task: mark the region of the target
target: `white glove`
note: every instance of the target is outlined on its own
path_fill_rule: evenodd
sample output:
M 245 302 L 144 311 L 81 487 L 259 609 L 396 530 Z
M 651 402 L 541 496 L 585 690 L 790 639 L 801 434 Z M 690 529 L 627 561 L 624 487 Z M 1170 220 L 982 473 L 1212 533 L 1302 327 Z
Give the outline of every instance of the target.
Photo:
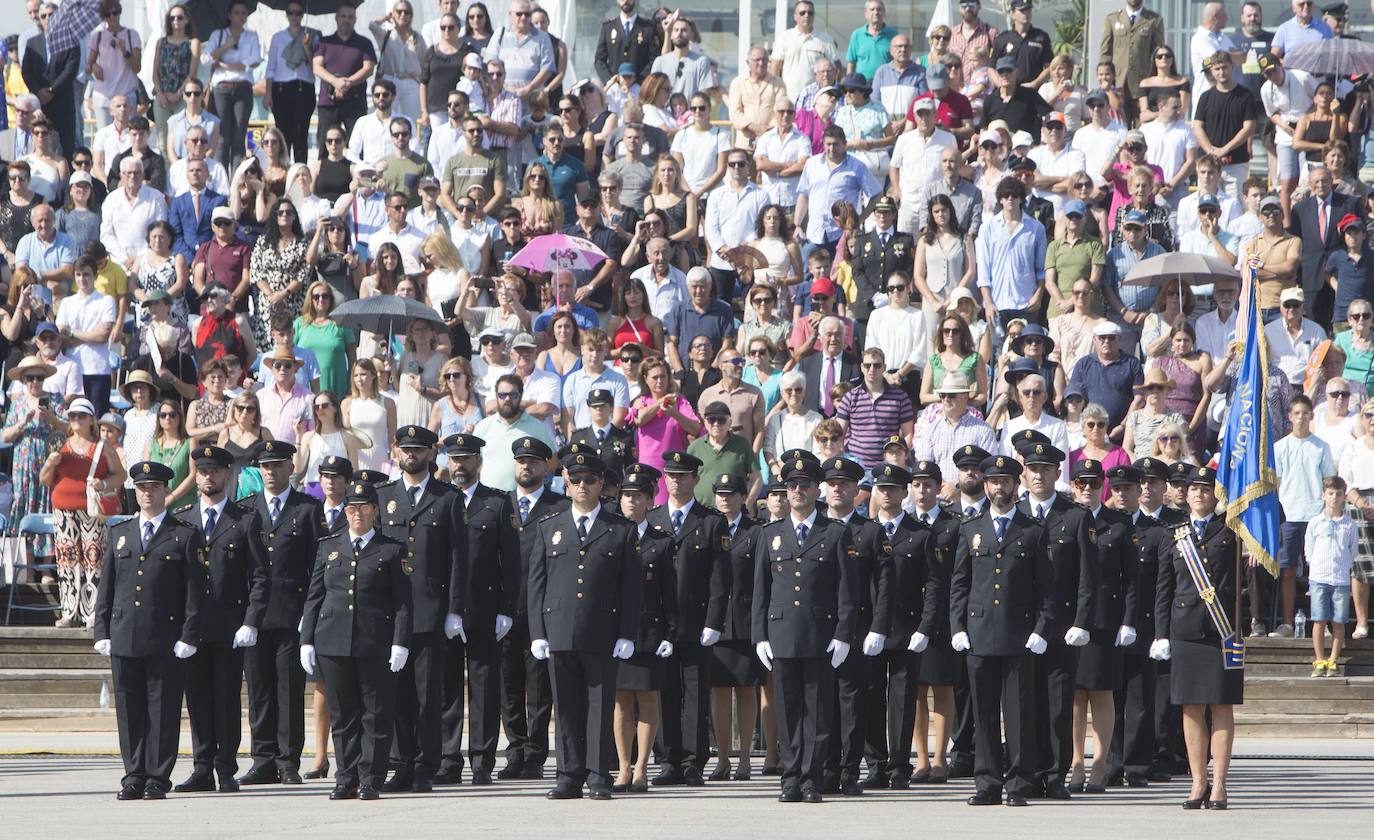
M 850 644 L 833 638 L 827 647 L 826 652 L 831 654 L 832 668 L 838 668 L 848 656 L 851 647 Z
M 258 635 L 257 629 L 251 626 L 243 625 L 236 631 L 232 645 L 233 648 L 240 648 L 253 647 L 256 643 Z
M 403 669 L 408 659 L 409 652 L 407 647 L 392 645 L 390 649 L 389 668 L 392 673 L 398 673 Z
M 189 658 L 195 654 L 197 650 L 196 646 L 187 644 L 183 642 L 179 641 L 174 644 L 173 651 L 175 657 L 179 659 L 185 659 Z
M 925 650 L 929 643 L 928 637 L 918 631 L 913 634 L 907 647 L 910 652 L 919 653 Z
M 532 655 L 538 660 L 547 660 L 550 655 L 550 647 L 548 641 L 544 639 L 534 639 L 531 644 L 530 649 Z
M 299 649 L 299 655 L 301 666 L 306 673 L 313 675 L 317 660 L 315 646 L 308 644 L 302 644 Z
M 96 652 L 105 657 L 111 657 L 111 639 L 102 639 L 95 642 L 93 646 Z
M 495 633 L 496 640 L 499 641 L 510 631 L 513 625 L 513 621 L 510 617 L 499 614 L 496 616 Z
M 767 670 L 772 671 L 773 667 L 773 653 L 771 645 L 768 641 L 762 641 L 756 644 L 756 655 Z
M 1117 632 L 1115 643 L 1117 647 L 1124 647 L 1132 645 L 1137 640 L 1137 632 L 1132 626 L 1122 625 Z
M 954 635 L 951 640 L 951 647 L 957 652 L 961 652 L 969 650 L 971 646 L 969 637 L 966 632 L 959 632 Z
M 445 616 L 444 623 L 444 632 L 447 638 L 451 639 L 457 636 L 465 643 L 467 642 L 462 619 L 459 615 L 453 613 L 449 613 Z
M 721 637 L 721 632 L 709 627 L 703 627 L 700 636 L 700 644 L 703 646 L 710 646 L 718 642 Z
M 614 646 L 612 654 L 615 659 L 628 660 L 633 655 L 635 648 L 634 642 L 627 639 L 618 639 Z
M 1154 660 L 1159 661 L 1167 661 L 1171 658 L 1170 643 L 1168 639 L 1155 639 L 1152 644 L 1149 651 L 1149 657 Z
M 876 656 L 881 652 L 887 638 L 882 634 L 870 631 L 865 637 L 862 644 L 862 651 L 865 656 Z
M 1034 632 L 1028 638 L 1024 647 L 1036 655 L 1041 655 L 1045 653 L 1048 645 L 1047 641 Z
M 1090 634 L 1085 630 L 1075 626 L 1069 628 L 1064 635 L 1064 642 L 1070 646 L 1077 647 L 1085 646 L 1090 639 Z
M 670 641 L 665 640 L 660 643 L 655 652 L 655 656 L 659 658 L 666 658 L 672 656 L 674 648 Z

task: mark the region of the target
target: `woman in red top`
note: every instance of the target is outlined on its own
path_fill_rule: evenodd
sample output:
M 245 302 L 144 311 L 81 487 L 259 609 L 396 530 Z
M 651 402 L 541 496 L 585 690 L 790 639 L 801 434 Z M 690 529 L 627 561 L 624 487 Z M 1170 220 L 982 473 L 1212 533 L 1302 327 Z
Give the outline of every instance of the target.
M 92 516 L 87 513 L 87 492 L 88 477 L 98 492 L 121 487 L 127 475 L 114 447 L 99 447 L 99 437 L 92 404 L 84 398 L 77 398 L 68 407 L 69 439 L 46 459 L 40 473 L 40 482 L 50 487 L 55 523 L 55 548 L 59 574 L 61 614 L 56 626 L 68 627 L 92 624 L 101 562 L 106 548 L 107 533 L 105 516 Z M 91 478 L 92 460 L 98 455 L 99 461 Z
M 613 349 L 617 350 L 626 343 L 634 343 L 647 350 L 658 351 L 663 347 L 663 326 L 661 321 L 651 313 L 646 288 L 641 279 L 626 277 L 620 285 L 620 291 L 613 304 L 613 316 L 608 325 Z

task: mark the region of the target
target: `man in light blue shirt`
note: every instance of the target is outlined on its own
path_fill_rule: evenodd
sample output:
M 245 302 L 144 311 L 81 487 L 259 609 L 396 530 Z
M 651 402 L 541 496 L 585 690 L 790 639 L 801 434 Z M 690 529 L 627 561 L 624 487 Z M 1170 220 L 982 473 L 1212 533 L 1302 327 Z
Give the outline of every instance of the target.
M 832 203 L 841 200 L 848 201 L 865 217 L 869 207 L 882 193 L 882 188 L 868 168 L 858 159 L 848 154 L 846 136 L 842 128 L 833 124 L 825 129 L 823 137 L 824 154 L 811 157 L 803 170 L 797 189 L 798 194 L 795 216 L 798 231 L 805 231 L 804 240 L 812 246 L 832 244 L 838 240 L 841 232 L 830 216 Z
M 1271 52 L 1282 57 L 1300 45 L 1331 38 L 1335 35 L 1327 24 L 1313 16 L 1314 0 L 1291 0 L 1291 8 L 1295 16 L 1277 27 L 1271 45 Z M 1316 496 L 1320 499 L 1320 491 Z
M 1328 444 L 1319 436 L 1312 434 L 1311 427 L 1314 414 L 1310 399 L 1305 394 L 1294 394 L 1290 403 L 1289 418 L 1292 423 L 1292 432 L 1274 444 L 1274 467 L 1279 480 L 1278 497 L 1285 518 L 1280 528 L 1279 576 L 1282 606 L 1282 621 L 1270 636 L 1291 637 L 1293 633 L 1297 574 L 1304 566 L 1304 551 L 1307 524 L 1321 514 L 1323 506 L 1323 479 L 1337 474 Z M 1255 615 L 1269 615 L 1255 611 Z
M 33 230 L 21 237 L 15 248 L 15 265 L 29 267 L 50 290 L 56 284 L 69 284 L 73 276 L 73 268 L 76 257 L 75 244 L 71 236 L 57 230 L 54 210 L 48 204 L 39 204 L 30 212 L 30 220 Z
M 999 183 L 995 193 L 1001 211 L 984 225 L 976 242 L 977 284 L 980 289 L 986 318 L 989 324 L 999 317 L 1003 330 L 1013 318 L 1024 318 L 1043 324 L 1038 314 L 1043 304 L 1043 287 L 1047 241 L 1043 225 L 1023 212 L 1026 195 L 1026 186 L 1015 177 L 1006 177 Z
M 1141 210 L 1133 209 L 1125 213 L 1121 222 L 1123 241 L 1109 250 L 1102 284 L 1104 298 L 1109 308 L 1109 316 L 1131 329 L 1133 337 L 1138 337 L 1141 327 L 1154 305 L 1159 289 L 1152 285 L 1123 285 L 1124 278 L 1138 262 L 1165 253 L 1164 247 L 1148 237 L 1145 226 L 1146 216 Z
M 582 332 L 580 339 L 582 366 L 568 375 L 562 386 L 562 427 L 564 436 L 570 438 L 573 432 L 590 424 L 592 420 L 586 400 L 593 389 L 605 389 L 611 392 L 613 399 L 612 424 L 622 426 L 630 402 L 628 380 L 621 373 L 604 365 L 611 341 L 602 329 L 591 329 Z

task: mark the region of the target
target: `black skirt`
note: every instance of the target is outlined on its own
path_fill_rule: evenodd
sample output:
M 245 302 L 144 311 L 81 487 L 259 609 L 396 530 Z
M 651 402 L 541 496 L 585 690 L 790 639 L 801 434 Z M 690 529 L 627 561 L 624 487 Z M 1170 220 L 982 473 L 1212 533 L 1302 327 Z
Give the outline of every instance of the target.
M 1244 669 L 1228 670 L 1224 668 L 1219 640 L 1189 641 L 1170 639 L 1172 675 L 1170 682 L 1171 703 L 1178 704 L 1234 705 L 1243 703 Z
M 940 686 L 954 686 L 957 680 L 957 669 L 963 665 L 963 659 L 951 648 L 949 638 L 932 639 L 924 650 L 919 654 L 918 681 L 919 685 Z
M 753 646 L 748 641 L 721 641 L 711 647 L 710 679 L 712 687 L 762 686 L 765 680 L 765 672 L 755 653 Z
M 616 675 L 616 691 L 661 691 L 663 680 L 663 671 L 662 660 L 651 652 L 636 652 L 627 660 L 619 662 Z
M 1080 649 L 1076 673 L 1075 687 L 1079 690 L 1097 691 L 1121 689 L 1123 683 L 1123 650 L 1115 645 L 1115 631 L 1093 630 L 1088 643 Z

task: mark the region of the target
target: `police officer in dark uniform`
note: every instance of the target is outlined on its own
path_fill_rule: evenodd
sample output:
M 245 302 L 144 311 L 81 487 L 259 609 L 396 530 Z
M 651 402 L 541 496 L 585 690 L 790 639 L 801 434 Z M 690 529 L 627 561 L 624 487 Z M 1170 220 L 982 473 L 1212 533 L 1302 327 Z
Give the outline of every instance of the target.
M 163 464 L 145 461 L 130 467 L 139 513 L 110 529 L 98 587 L 93 629 L 97 653 L 110 657 L 121 753 L 125 771 L 117 800 L 164 799 L 171 786 L 170 776 L 176 762 L 185 664 L 179 661 L 194 656 L 201 641 L 201 623 L 206 584 L 201 533 L 166 512 L 167 486 L 174 472 Z
M 963 523 L 951 580 L 950 612 L 953 649 L 968 651 L 969 679 L 977 716 L 976 792 L 967 802 L 971 805 L 995 805 L 1001 802 L 1005 777 L 1007 805 L 1024 806 L 1035 788 L 1036 726 L 1033 658 L 1044 654 L 1053 620 L 1053 569 L 1044 525 L 1015 506 L 1016 488 L 1023 466 L 1010 456 L 991 456 L 980 465 L 989 502 L 986 512 Z M 1001 726 L 1005 728 L 1009 765 L 1004 777 L 1002 748 L 996 735 Z
M 354 471 L 352 478 L 352 482 L 369 484 L 377 487 L 390 481 L 390 477 L 385 473 L 377 470 L 364 469 Z
M 396 726 L 393 761 L 396 772 L 383 786 L 385 792 L 430 792 L 443 755 L 443 688 L 446 639 L 466 638 L 463 620 L 467 574 L 467 544 L 462 495 L 455 487 L 430 475 L 438 435 L 423 426 L 409 425 L 396 429 L 395 446 L 402 477 L 377 488 L 378 505 L 382 508 L 377 526 L 387 537 L 405 545 L 412 589 L 410 655 L 397 685 Z M 444 782 L 457 783 L 458 779 L 446 778 Z
M 463 494 L 467 528 L 468 575 L 464 615 L 466 640 L 449 640 L 444 671 L 443 756 L 441 778 L 461 777 L 464 718 L 464 661 L 471 704 L 469 715 L 468 757 L 472 763 L 472 784 L 491 784 L 500 725 L 498 641 L 510 631 L 517 609 L 514 601 L 520 590 L 518 576 L 521 570 L 518 524 L 509 495 L 478 483 L 485 441 L 471 434 L 454 434 L 444 439 L 452 481 Z
M 1018 511 L 1042 523 L 1054 572 L 1051 587 L 1054 611 L 1043 635 L 1049 650 L 1036 660 L 1035 690 L 1039 755 L 1034 764 L 1038 788 L 1050 799 L 1068 799 L 1070 794 L 1064 781 L 1072 763 L 1072 718 L 1078 651 L 1089 639 L 1097 592 L 1097 561 L 1094 528 L 1090 512 L 1054 490 L 1065 454 L 1050 444 L 1046 435 L 1030 428 L 1015 435 L 1014 444 L 1025 468 L 1026 497 L 1018 503 Z
M 848 796 L 863 795 L 858 778 L 864 743 L 871 659 L 882 652 L 890 629 L 895 580 L 891 547 L 882 527 L 858 514 L 854 507 L 859 482 L 867 473 L 861 464 L 843 457 L 824 461 L 829 518 L 847 525 L 856 554 L 856 581 L 858 597 L 854 631 L 854 640 L 862 640 L 861 655 L 849 656 L 836 670 L 836 717 L 834 729 L 838 736 L 827 760 L 822 793 L 838 792 Z
M 268 601 L 267 561 L 259 524 L 253 512 L 240 507 L 226 497 L 233 455 L 218 446 L 203 446 L 193 452 L 199 501 L 177 512 L 178 519 L 202 533 L 204 548 L 199 557 L 207 586 L 201 612 L 201 644 L 186 664 L 186 702 L 192 737 L 193 773 L 174 789 L 178 792 L 207 792 L 215 789 L 214 775 L 218 774 L 220 792 L 235 792 L 240 788 L 235 778 L 242 723 L 243 648 L 255 646 Z
M 894 271 L 902 271 L 909 279 L 914 269 L 915 240 L 911 234 L 897 231 L 895 227 L 897 208 L 891 196 L 883 195 L 873 205 L 874 230 L 860 234 L 853 242 L 850 252 L 855 295 L 850 311 L 856 321 L 865 325 L 873 309 L 872 296 L 883 291 L 885 284 Z
M 962 652 L 954 651 L 958 661 L 955 671 L 954 697 L 955 701 L 955 720 L 947 768 L 947 778 L 973 777 L 975 764 L 976 716 L 968 679 L 967 656 Z M 981 514 L 988 504 L 980 467 L 990 454 L 976 445 L 964 445 L 955 454 L 953 460 L 958 472 L 951 504 L 951 512 L 958 520 L 960 524 Z M 946 557 L 950 558 L 950 575 L 958 539 L 956 532 L 952 545 L 946 545 Z
M 1056 209 L 1053 203 L 1047 199 L 1034 194 L 1028 189 L 1023 209 L 1024 213 L 1039 222 L 1049 233 L 1054 231 Z M 1022 157 L 1012 161 L 1009 167 L 1014 175 L 1027 172 L 1035 173 L 1039 165 L 1033 160 L 1027 157 Z
M 705 782 L 702 774 L 708 751 L 707 715 L 710 701 L 709 646 L 718 642 L 726 616 L 730 591 L 729 538 L 724 518 L 716 511 L 695 502 L 694 496 L 701 460 L 683 451 L 664 452 L 664 479 L 668 492 L 668 502 L 650 511 L 649 520 L 674 535 L 679 624 L 661 698 L 664 721 L 658 746 L 660 771 L 652 780 L 652 785 L 700 785 Z
M 1051 40 L 1047 33 L 1031 24 L 1033 0 L 1013 0 L 1008 4 L 1011 25 L 999 33 L 992 46 L 990 63 L 994 65 L 1001 59 L 1008 56 L 1015 59 L 1019 82 L 1033 89 L 1038 87 L 1044 80 L 1041 76 L 1045 73 L 1053 55 Z M 1032 135 L 1038 137 L 1038 131 Z
M 322 460 L 319 469 L 320 483 L 323 496 L 320 529 L 321 537 L 331 536 L 344 530 L 347 526 L 347 521 L 344 511 L 346 496 L 350 483 L 354 480 L 354 472 L 351 462 L 345 456 L 329 455 Z M 364 480 L 359 476 L 358 481 L 365 483 L 377 483 Z
M 662 51 L 664 32 L 654 21 L 636 14 L 637 0 L 617 0 L 620 14 L 602 22 L 594 57 L 594 63 L 599 79 L 603 85 L 614 75 L 619 74 L 623 63 L 632 65 L 635 78 L 641 81 L 652 62 Z
M 632 657 L 638 633 L 643 574 L 636 546 L 637 530 L 627 519 L 604 509 L 599 500 L 604 466 L 594 455 L 577 453 L 564 466 L 571 504 L 539 521 L 529 564 L 528 599 L 532 655 L 549 661 L 557 715 L 558 781 L 546 796 L 551 799 L 581 799 L 585 785 L 592 799 L 610 799 L 610 754 L 617 662 Z
M 787 486 L 789 512 L 783 518 L 764 526 L 757 540 L 751 632 L 758 658 L 773 674 L 782 779 L 779 801 L 820 803 L 824 763 L 832 745 L 835 696 L 835 672 L 849 656 L 858 618 L 859 593 L 857 555 L 848 528 L 817 510 L 823 472 L 813 460 L 798 458 L 786 461 L 781 474 Z
M 902 506 L 914 477 L 902 467 L 886 464 L 874 471 L 874 494 L 878 503 L 878 516 L 873 523 L 879 527 L 891 549 L 892 583 L 892 611 L 883 649 L 873 660 L 870 673 L 867 720 L 869 775 L 862 786 L 869 789 L 891 787 L 907 789 L 913 770 L 910 762 L 921 659 L 943 618 L 937 613 L 941 602 L 942 570 L 948 567 L 940 555 L 932 525 L 905 513 Z M 917 465 L 924 475 L 939 467 L 924 460 Z M 947 625 L 947 607 L 942 621 Z M 948 645 L 947 633 L 942 641 Z
M 604 388 L 593 388 L 585 399 L 592 416 L 592 423 L 575 431 L 568 441 L 569 445 L 576 444 L 587 447 L 584 451 L 596 454 L 611 472 L 624 475 L 628 466 L 637 462 L 636 450 L 633 430 L 628 427 L 618 427 L 611 422 L 611 416 L 614 409 L 614 398 L 611 390 Z
M 240 501 L 240 506 L 255 512 L 267 552 L 269 591 L 267 609 L 255 646 L 245 649 L 245 675 L 247 679 L 253 766 L 236 781 L 245 785 L 277 783 L 302 784 L 299 765 L 304 743 L 304 702 L 305 674 L 298 661 L 299 627 L 311 574 L 311 566 L 320 538 L 321 507 L 319 501 L 290 487 L 296 447 L 283 441 L 263 441 L 256 446 L 255 461 L 262 473 L 264 490 Z
M 394 729 L 393 711 L 397 676 L 408 658 L 411 634 L 412 567 L 406 558 L 406 546 L 378 531 L 378 495 L 373 485 L 353 481 L 346 495 L 347 529 L 326 538 L 319 544 L 303 618 L 299 664 L 312 674 L 317 666 L 328 687 L 334 745 L 338 769 L 330 800 L 377 800 L 386 773 Z
M 501 712 L 508 745 L 506 751 L 507 763 L 497 775 L 499 779 L 541 779 L 548 754 L 548 734 L 553 703 L 547 662 L 535 658 L 530 652 L 529 619 L 526 611 L 527 597 L 528 563 L 537 535 L 534 525 L 546 516 L 568 506 L 567 497 L 546 488 L 545 483 L 553 453 L 547 444 L 534 437 L 526 436 L 512 443 L 517 488 L 510 495 L 518 526 L 520 566 L 514 623 L 510 631 L 500 640 Z
M 1156 668 L 1154 710 L 1152 725 L 1154 732 L 1154 752 L 1150 773 L 1150 781 L 1169 782 L 1175 773 L 1187 772 L 1186 751 L 1183 739 L 1181 710 L 1171 703 L 1171 663 L 1167 660 L 1154 660 Z M 1137 460 L 1134 465 L 1142 470 L 1140 505 L 1141 512 L 1159 523 L 1165 530 L 1166 551 L 1169 542 L 1168 535 L 1173 527 L 1187 522 L 1188 515 L 1168 502 L 1176 475 L 1182 475 L 1185 481 L 1190 467 L 1186 462 L 1179 462 L 1179 470 L 1159 459 L 1150 457 Z

